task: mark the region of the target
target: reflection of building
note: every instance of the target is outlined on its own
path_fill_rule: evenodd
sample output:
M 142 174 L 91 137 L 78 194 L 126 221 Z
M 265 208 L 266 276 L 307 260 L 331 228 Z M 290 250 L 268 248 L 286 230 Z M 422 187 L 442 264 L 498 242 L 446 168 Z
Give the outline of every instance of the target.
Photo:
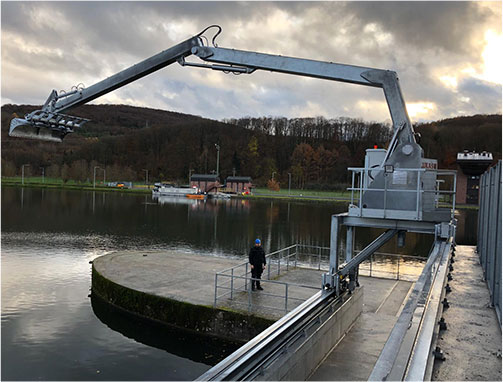
M 199 201 L 200 200 L 186 198 L 184 197 L 171 196 L 163 195 L 154 195 L 153 194 L 152 199 L 156 201 L 160 204 L 180 204 L 197 205 Z
M 231 191 L 236 193 L 240 193 L 248 191 L 250 191 L 252 186 L 252 181 L 251 177 L 230 176 L 226 178 L 226 187 L 228 191 Z
M 489 167 L 493 160 L 492 154 L 484 151 L 480 153 L 470 152 L 466 150 L 462 153 L 458 153 L 457 156 L 458 171 L 456 189 L 456 203 L 465 204 L 478 204 L 479 196 L 479 189 L 480 175 Z
M 217 188 L 221 186 L 219 178 L 217 175 L 209 174 L 193 174 L 190 179 L 191 187 L 196 186 L 202 192 L 212 192 L 217 193 Z

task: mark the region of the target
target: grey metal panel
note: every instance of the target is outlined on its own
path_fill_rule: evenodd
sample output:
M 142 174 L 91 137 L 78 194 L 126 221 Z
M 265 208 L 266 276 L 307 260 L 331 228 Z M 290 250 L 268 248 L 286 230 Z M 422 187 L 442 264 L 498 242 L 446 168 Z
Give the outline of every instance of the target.
M 502 192 L 502 181 L 501 160 L 497 166 L 497 173 L 498 177 L 496 183 L 496 187 L 495 194 L 497 194 L 497 203 L 496 240 L 496 247 L 494 269 L 494 290 L 493 301 L 498 317 L 501 326 L 501 313 L 502 291 L 501 277 L 502 273 L 501 271 L 502 267 Z
M 346 262 L 348 262 L 352 259 L 354 248 L 354 234 L 355 228 L 352 226 L 347 226 L 346 245 Z
M 501 237 L 502 233 L 501 216 L 502 212 L 501 199 L 501 170 L 501 160 L 498 164 L 487 171 L 482 175 L 480 185 L 480 194 L 478 222 L 478 231 L 477 248 L 487 285 L 491 295 L 491 302 L 495 309 L 500 325 L 502 324 L 501 305 L 502 292 L 501 290 L 502 242 Z
M 349 216 L 348 214 L 341 214 L 342 220 L 342 224 L 347 226 L 362 227 L 367 227 L 388 229 L 405 230 L 409 232 L 424 233 L 428 233 L 432 234 L 435 233 L 435 223 L 431 222 L 406 220 L 392 219 L 379 219 Z
M 489 209 L 489 214 L 490 228 L 488 231 L 488 251 L 486 265 L 486 277 L 489 288 L 491 292 L 491 297 L 494 298 L 494 263 L 496 255 L 496 230 L 497 212 L 496 207 L 498 203 L 498 196 L 496 190 L 496 181 L 497 175 L 495 166 L 489 170 L 490 180 L 490 188 L 491 192 L 490 197 L 490 205 L 493 207 Z
M 332 215 L 331 228 L 330 247 L 329 270 L 329 276 L 335 275 L 338 269 L 338 244 L 340 229 L 341 221 L 342 219 L 340 215 Z M 337 289 L 338 294 L 338 279 L 335 286 Z
M 477 252 L 480 256 L 481 250 L 481 242 L 480 237 L 481 239 L 482 228 L 483 224 L 485 199 L 484 186 L 483 187 L 484 181 L 484 175 L 482 175 L 480 179 L 479 186 L 479 208 L 477 226 L 477 242 L 476 249 L 477 247 Z
M 372 68 L 349 65 L 305 59 L 247 51 L 217 47 L 198 47 L 193 50 L 193 53 L 206 61 L 232 65 L 237 65 L 259 69 L 318 78 L 365 85 L 382 88 L 382 84 L 368 80 L 362 76 L 363 73 L 376 70 Z

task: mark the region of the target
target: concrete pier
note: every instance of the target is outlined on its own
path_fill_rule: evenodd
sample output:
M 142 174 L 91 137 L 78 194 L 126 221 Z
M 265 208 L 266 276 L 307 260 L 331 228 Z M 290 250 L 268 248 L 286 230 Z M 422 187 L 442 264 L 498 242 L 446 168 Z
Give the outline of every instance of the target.
M 141 251 L 143 252 L 119 252 L 106 255 L 94 260 L 92 270 L 92 294 L 120 308 L 143 317 L 181 328 L 242 342 L 249 340 L 272 324 L 273 320 L 254 315 L 249 315 L 234 311 L 213 308 L 214 290 L 214 276 L 217 271 L 236 264 L 237 260 L 191 254 L 177 251 L 157 252 Z
M 220 300 L 217 309 L 213 307 L 215 294 L 214 285 L 216 272 L 242 263 L 244 259 L 230 259 L 221 257 L 205 256 L 179 251 L 139 251 L 111 253 L 94 260 L 92 287 L 93 293 L 104 300 L 126 310 L 151 319 L 179 327 L 234 340 L 245 341 L 252 338 L 284 315 L 285 299 L 270 296 L 270 294 L 281 294 L 284 286 L 263 280 L 264 291 L 257 291 L 252 293 L 236 291 L 232 300 L 226 299 Z M 312 296 L 319 289 L 321 282 L 321 271 L 291 267 L 289 271 L 276 277 L 274 280 L 311 286 L 315 289 L 291 287 L 289 293 L 288 311 Z M 253 309 L 249 313 L 247 306 L 250 300 L 253 304 Z M 272 306 L 273 310 L 260 308 L 261 304 Z
M 285 289 L 285 285 L 263 280 L 264 291 L 247 292 L 243 291 L 236 291 L 232 300 L 225 298 L 220 300 L 217 308 L 213 308 L 215 273 L 243 262 L 243 259 L 231 259 L 219 257 L 205 256 L 179 251 L 144 251 L 140 252 L 116 252 L 95 259 L 93 263 L 93 293 L 104 300 L 126 310 L 151 319 L 179 327 L 234 340 L 246 341 L 252 338 L 285 314 L 285 300 L 280 297 L 271 297 L 271 295 L 281 296 Z M 411 283 L 376 278 L 360 277 L 361 284 L 365 286 L 364 311 L 374 311 L 387 312 L 391 309 L 398 310 L 401 302 L 397 295 L 402 296 L 404 287 L 407 291 Z M 292 310 L 319 290 L 323 271 L 291 267 L 288 271 L 277 276 L 274 280 L 289 284 L 288 299 L 288 310 Z M 312 289 L 297 287 L 293 284 L 313 287 Z M 250 312 L 247 305 L 250 301 L 254 304 Z M 271 306 L 276 309 L 263 308 L 263 306 Z

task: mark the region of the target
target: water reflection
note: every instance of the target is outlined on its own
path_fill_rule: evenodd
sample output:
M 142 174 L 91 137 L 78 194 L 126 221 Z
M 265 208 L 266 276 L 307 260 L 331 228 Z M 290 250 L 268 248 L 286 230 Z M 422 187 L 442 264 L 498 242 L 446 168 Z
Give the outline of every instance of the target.
M 139 242 L 143 245 L 153 245 L 171 248 L 180 246 L 204 253 L 238 256 L 243 256 L 256 237 L 262 238 L 267 252 L 296 243 L 311 245 L 329 246 L 330 215 L 348 210 L 346 203 L 295 202 L 235 199 L 227 200 L 193 200 L 185 198 L 165 197 L 154 199 L 149 195 L 131 195 L 119 193 L 87 192 L 64 190 L 49 190 L 14 188 L 2 188 L 2 206 L 3 230 L 9 232 L 61 232 L 77 234 L 88 233 L 103 234 L 124 238 L 126 243 Z M 476 240 L 476 211 L 456 211 L 458 222 L 457 242 L 463 244 L 474 244 Z M 426 235 L 407 234 L 406 248 L 399 251 L 402 253 L 428 253 L 431 241 Z M 361 248 L 376 237 L 380 230 L 357 229 L 356 249 Z M 387 252 L 397 251 L 395 239 L 387 244 Z M 343 231 L 341 245 L 344 245 L 345 235 Z
M 91 304 L 94 312 L 100 321 L 115 331 L 119 332 L 125 336 L 133 339 L 138 342 L 166 351 L 172 354 L 211 366 L 215 365 L 243 344 L 241 343 L 228 341 L 224 341 L 215 337 L 198 335 L 190 331 L 172 327 L 150 320 L 143 319 L 126 311 L 114 307 L 97 296 L 91 295 Z

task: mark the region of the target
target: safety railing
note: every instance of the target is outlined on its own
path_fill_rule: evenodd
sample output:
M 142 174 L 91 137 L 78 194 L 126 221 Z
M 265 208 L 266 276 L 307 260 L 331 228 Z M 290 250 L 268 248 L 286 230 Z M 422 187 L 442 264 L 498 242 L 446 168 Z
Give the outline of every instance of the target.
M 352 172 L 352 185 L 347 190 L 351 192 L 350 203 L 350 207 L 357 207 L 359 210 L 359 215 L 363 217 L 365 209 L 362 199 L 363 194 L 368 191 L 374 193 L 382 193 L 382 211 L 383 217 L 387 217 L 387 212 L 393 211 L 394 204 L 389 201 L 396 201 L 396 197 L 390 196 L 390 193 L 415 194 L 415 208 L 407 212 L 412 217 L 421 221 L 423 210 L 430 210 L 439 209 L 441 203 L 446 203 L 450 206 L 451 214 L 451 218 L 454 218 L 456 186 L 456 171 L 421 168 L 400 168 L 394 169 L 388 173 L 384 169 L 351 167 L 347 169 Z M 384 181 L 384 188 L 369 188 L 368 180 L 370 172 L 381 171 L 385 172 Z M 404 187 L 396 187 L 397 184 L 405 186 L 410 178 L 409 173 L 414 173 L 416 189 L 404 189 Z M 424 183 L 431 183 L 431 189 L 424 189 Z M 440 189 L 440 184 L 446 184 L 450 189 Z M 452 179 L 448 182 L 444 179 L 438 179 L 438 177 L 451 177 Z M 429 173 L 428 182 L 424 176 Z
M 251 282 L 255 280 L 251 276 L 250 264 L 246 261 L 226 269 L 215 274 L 214 307 L 223 301 L 251 312 L 255 309 L 273 311 L 288 312 L 311 296 L 311 290 L 320 290 L 321 284 L 317 286 L 300 284 L 276 280 L 280 276 L 295 268 L 305 268 L 313 270 L 328 271 L 329 265 L 330 247 L 295 244 L 266 255 L 266 265 L 260 282 L 264 284 L 266 291 L 260 292 L 260 298 L 256 298 L 252 293 Z M 420 274 L 424 263 L 426 259 L 416 256 L 376 252 L 367 260 L 360 265 L 359 274 L 365 276 L 411 281 L 415 281 Z
M 292 291 L 302 289 L 320 290 L 320 286 L 304 285 L 273 280 L 293 268 L 297 267 L 300 260 L 306 257 L 306 254 L 299 254 L 299 245 L 295 244 L 270 253 L 266 257 L 266 265 L 260 282 L 269 285 L 268 292 L 261 292 L 261 296 L 267 296 L 269 302 L 280 302 L 273 305 L 260 304 L 254 303 L 251 292 L 251 282 L 256 279 L 251 278 L 251 271 L 250 264 L 246 261 L 217 273 L 215 275 L 214 306 L 216 307 L 219 300 L 226 298 L 233 301 L 234 305 L 246 306 L 249 312 L 256 308 L 287 312 L 297 305 L 301 302 L 306 300 L 311 295 L 306 295 L 305 298 L 300 298 L 293 295 Z M 243 291 L 248 293 L 247 300 L 243 299 Z M 236 299 L 237 295 L 241 298 Z

